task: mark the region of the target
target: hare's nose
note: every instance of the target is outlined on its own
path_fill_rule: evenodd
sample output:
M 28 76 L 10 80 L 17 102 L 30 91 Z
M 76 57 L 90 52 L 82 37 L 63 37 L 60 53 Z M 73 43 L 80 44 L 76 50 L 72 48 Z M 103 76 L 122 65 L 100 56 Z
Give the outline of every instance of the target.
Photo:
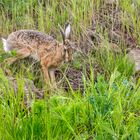
M 68 63 L 69 61 L 67 57 L 64 61 L 64 63 Z

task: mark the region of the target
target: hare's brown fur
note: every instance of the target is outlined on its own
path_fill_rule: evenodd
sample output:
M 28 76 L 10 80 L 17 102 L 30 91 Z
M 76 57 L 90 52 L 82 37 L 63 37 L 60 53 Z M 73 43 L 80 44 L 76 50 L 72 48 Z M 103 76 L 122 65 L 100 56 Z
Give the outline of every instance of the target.
M 7 40 L 3 39 L 4 46 L 4 50 L 9 52 L 13 50 L 16 50 L 17 55 L 16 57 L 8 58 L 6 61 L 11 64 L 12 63 L 18 59 L 22 59 L 26 57 L 31 57 L 37 60 L 38 61 L 40 61 L 46 83 L 52 82 L 51 83 L 56 86 L 55 77 L 54 73 L 55 69 L 56 68 L 64 61 L 70 61 L 72 58 L 72 49 L 70 41 L 68 39 L 70 31 L 70 25 L 68 25 L 65 32 L 61 29 L 61 31 L 63 38 L 63 43 L 60 43 L 52 37 L 41 32 L 36 31 L 32 30 L 20 30 L 12 33 L 8 36 Z

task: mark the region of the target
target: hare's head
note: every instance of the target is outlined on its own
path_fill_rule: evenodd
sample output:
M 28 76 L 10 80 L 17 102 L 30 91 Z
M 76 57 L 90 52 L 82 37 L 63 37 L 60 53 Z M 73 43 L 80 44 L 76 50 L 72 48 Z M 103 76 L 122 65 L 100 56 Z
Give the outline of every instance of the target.
M 62 29 L 60 25 L 60 31 L 62 35 L 63 40 L 64 52 L 64 56 L 65 58 L 64 57 L 65 60 L 63 61 L 68 62 L 72 61 L 73 57 L 72 56 L 74 48 L 74 43 L 71 42 L 70 39 L 71 25 L 68 23 L 65 28 L 65 30 Z

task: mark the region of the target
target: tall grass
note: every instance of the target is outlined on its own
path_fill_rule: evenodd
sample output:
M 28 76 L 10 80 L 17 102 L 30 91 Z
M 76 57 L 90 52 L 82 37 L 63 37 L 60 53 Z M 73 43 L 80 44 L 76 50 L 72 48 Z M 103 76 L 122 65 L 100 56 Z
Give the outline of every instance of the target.
M 17 65 L 16 64 L 12 66 L 12 74 L 17 77 L 19 90 L 16 96 L 15 96 L 13 88 L 1 69 L 0 71 L 0 139 L 8 140 L 29 139 L 67 140 L 72 139 L 82 140 L 91 139 L 140 139 L 140 80 L 135 83 L 133 77 L 133 64 L 129 63 L 126 56 L 123 53 L 116 55 L 108 50 L 108 44 L 104 44 L 104 49 L 99 51 L 94 50 L 89 53 L 87 59 L 82 57 L 76 59 L 72 66 L 72 67 L 77 69 L 90 64 L 90 70 L 89 75 L 87 75 L 84 68 L 81 72 L 83 76 L 83 81 L 84 87 L 82 93 L 79 91 L 74 91 L 71 86 L 69 92 L 58 90 L 50 97 L 46 96 L 43 100 L 32 99 L 30 110 L 25 106 L 23 96 L 25 94 L 23 90 L 24 82 L 19 78 L 27 76 L 30 79 L 34 81 L 37 75 L 32 73 L 34 69 L 28 64 L 24 63 Z M 59 41 L 60 39 L 58 24 L 63 25 L 69 20 L 72 24 L 72 39 L 78 41 L 85 32 L 86 29 L 92 26 L 92 17 L 95 12 L 100 12 L 101 8 L 105 5 L 105 1 L 97 0 L 55 0 L 57 1 L 49 0 L 44 1 L 42 0 L 0 0 L 0 36 L 6 36 L 12 31 L 20 29 L 36 29 L 47 33 L 56 35 Z M 128 0 L 121 0 L 119 3 L 119 7 L 122 11 L 121 20 L 123 25 L 121 30 L 127 29 L 127 31 L 131 32 L 129 26 L 133 25 L 133 34 L 139 41 L 139 29 L 140 25 L 139 10 L 140 4 L 139 0 L 132 1 Z M 96 61 L 104 71 L 95 78 L 93 66 L 92 66 Z M 108 38 L 106 34 L 106 30 L 104 30 L 98 25 L 101 20 L 97 19 L 97 30 L 108 43 Z M 0 44 L 0 61 L 2 62 L 8 55 L 3 53 L 2 44 Z M 40 76 L 40 80 L 37 86 L 40 87 L 45 86 L 42 83 L 42 76 Z M 111 26 L 115 26 L 113 22 L 110 23 L 110 18 L 107 14 L 106 19 Z M 125 47 L 123 42 L 118 42 L 121 48 Z M 66 80 L 70 87 L 69 79 Z M 79 57 L 77 53 L 75 58 Z
M 93 7 L 93 1 L 88 0 L 78 1 L 73 0 L 69 1 L 62 1 L 58 0 L 54 2 L 55 1 L 48 1 L 28 0 L 29 1 L 17 0 L 16 2 L 12 1 L 4 1 L 2 0 L 1 5 L 1 14 L 2 18 L 1 27 L 5 27 L 6 28 L 1 28 L 0 32 L 2 33 L 6 33 L 7 34 L 13 30 L 16 30 L 20 28 L 28 28 L 26 29 L 34 28 L 38 29 L 42 31 L 48 32 L 52 30 L 57 30 L 58 23 L 63 25 L 66 21 L 71 21 L 73 26 L 73 31 L 75 31 L 75 34 L 78 34 L 80 30 L 80 24 L 85 24 L 83 25 L 88 26 L 90 24 L 90 20 L 92 15 Z
M 0 83 L 1 91 L 3 95 L 0 100 L 1 101 L 0 106 L 0 118 L 1 122 L 0 129 L 0 139 L 47 139 L 86 139 L 90 138 L 97 139 L 139 139 L 140 137 L 139 128 L 140 130 L 140 125 L 139 112 L 140 108 L 139 104 L 140 100 L 140 82 L 134 86 L 131 80 L 126 79 L 125 77 L 121 77 L 117 73 L 117 71 L 114 71 L 111 76 L 109 83 L 105 80 L 103 75 L 99 75 L 96 83 L 91 80 L 87 81 L 85 87 L 85 93 L 83 97 L 78 93 L 74 95 L 67 95 L 61 92 L 59 96 L 57 95 L 51 96 L 50 99 L 46 98 L 41 101 L 37 100 L 32 103 L 30 112 L 25 108 L 21 104 L 22 99 L 20 95 L 22 91 L 19 88 L 18 98 L 13 97 L 12 87 L 9 87 L 9 84 L 2 82 Z M 1 73 L 1 80 L 5 82 L 6 77 Z M 22 84 L 20 84 L 20 88 L 22 89 Z

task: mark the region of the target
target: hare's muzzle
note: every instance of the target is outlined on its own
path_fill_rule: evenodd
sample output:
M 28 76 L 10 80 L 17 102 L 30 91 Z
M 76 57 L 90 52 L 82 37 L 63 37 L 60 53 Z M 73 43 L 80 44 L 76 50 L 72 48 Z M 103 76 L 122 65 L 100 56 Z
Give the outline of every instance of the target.
M 67 50 L 63 50 L 65 51 L 65 55 L 64 62 L 65 63 L 69 62 L 69 58 L 68 51 Z

